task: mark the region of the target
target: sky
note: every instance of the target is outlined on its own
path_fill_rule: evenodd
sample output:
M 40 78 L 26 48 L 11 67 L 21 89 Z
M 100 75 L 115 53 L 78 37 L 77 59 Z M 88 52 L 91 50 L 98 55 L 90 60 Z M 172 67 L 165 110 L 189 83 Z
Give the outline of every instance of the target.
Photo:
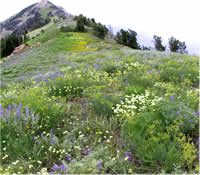
M 106 25 L 111 25 L 115 27 L 122 28 L 129 28 L 137 32 L 139 32 L 148 36 L 147 38 L 151 37 L 155 34 L 161 37 L 167 41 L 169 37 L 173 36 L 181 41 L 185 41 L 188 48 L 192 49 L 192 52 L 200 54 L 200 24 L 199 20 L 200 14 L 200 0 L 49 0 L 56 5 L 61 6 L 68 12 L 74 15 L 82 14 L 90 18 L 95 18 L 96 21 Z M 20 11 L 24 8 L 32 4 L 41 1 L 39 0 L 1 0 L 0 11 L 0 22 Z

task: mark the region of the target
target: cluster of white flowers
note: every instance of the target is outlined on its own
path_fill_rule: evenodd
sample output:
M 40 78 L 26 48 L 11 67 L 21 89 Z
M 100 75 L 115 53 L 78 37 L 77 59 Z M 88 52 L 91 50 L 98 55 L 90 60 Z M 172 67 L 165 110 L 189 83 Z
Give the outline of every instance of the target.
M 116 105 L 115 109 L 114 107 L 113 110 L 115 115 L 121 117 L 126 117 L 133 116 L 136 114 L 134 113 L 144 112 L 150 107 L 152 107 L 156 105 L 160 100 L 161 102 L 161 98 L 154 96 L 153 100 L 152 97 L 150 95 L 149 91 L 146 90 L 144 95 L 139 95 L 133 94 L 129 96 L 127 95 L 125 96 L 125 100 L 123 101 L 121 101 L 121 103 Z

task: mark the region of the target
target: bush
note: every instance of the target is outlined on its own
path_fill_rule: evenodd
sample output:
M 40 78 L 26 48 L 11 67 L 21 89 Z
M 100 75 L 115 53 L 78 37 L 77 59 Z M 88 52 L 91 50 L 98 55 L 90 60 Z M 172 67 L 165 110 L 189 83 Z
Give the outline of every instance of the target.
M 176 137 L 176 133 L 174 131 L 166 132 L 166 128 L 163 124 L 160 118 L 160 114 L 156 112 L 150 112 L 146 113 L 139 114 L 134 120 L 129 121 L 127 125 L 124 128 L 124 134 L 129 134 L 130 138 L 130 142 L 132 143 L 132 149 L 138 157 L 144 167 L 148 166 L 149 172 L 154 169 L 156 173 L 160 173 L 163 169 L 166 173 L 170 173 L 174 171 L 174 166 L 178 166 L 183 165 L 183 156 L 180 147 L 179 143 L 174 138 Z
M 92 107 L 93 107 L 95 111 L 98 116 L 106 117 L 110 117 L 114 114 L 113 113 L 112 107 L 119 103 L 120 98 L 112 95 L 106 95 L 98 94 L 94 97 L 93 98 L 91 102 L 92 102 Z
M 94 24 L 93 27 L 94 31 L 94 35 L 102 39 L 104 39 L 107 33 L 108 33 L 108 30 L 105 25 L 104 27 L 102 24 L 98 23 L 99 24 Z
M 61 32 L 74 32 L 75 30 L 70 26 L 62 26 L 60 29 Z

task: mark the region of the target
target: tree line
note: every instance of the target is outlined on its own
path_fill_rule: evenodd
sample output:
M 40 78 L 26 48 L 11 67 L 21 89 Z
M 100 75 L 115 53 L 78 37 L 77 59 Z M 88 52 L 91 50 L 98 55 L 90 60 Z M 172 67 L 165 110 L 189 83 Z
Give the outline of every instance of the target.
M 15 48 L 24 43 L 27 41 L 28 41 L 29 38 L 27 34 L 29 32 L 25 31 L 23 35 L 18 36 L 13 34 L 6 36 L 8 37 L 2 38 L 1 37 L 0 48 L 0 58 L 6 57 L 7 56 L 11 54 Z
M 122 29 L 114 36 L 113 31 L 111 26 L 108 26 L 108 28 L 100 23 L 96 23 L 94 18 L 90 18 L 92 19 L 86 17 L 81 14 L 81 15 L 73 17 L 76 22 L 76 24 L 75 28 L 69 27 L 71 26 L 62 27 L 60 28 L 62 32 L 86 32 L 88 31 L 86 27 L 92 27 L 93 29 L 93 34 L 98 37 L 102 39 L 104 39 L 107 34 L 110 33 L 111 38 L 114 38 L 117 43 L 123 45 L 127 46 L 134 49 L 147 50 L 152 50 L 148 47 L 144 46 L 140 46 L 138 42 L 137 41 L 137 32 L 134 31 L 130 29 L 126 30 Z M 186 46 L 185 42 L 182 42 L 173 37 L 171 37 L 168 42 L 170 51 L 173 52 L 183 53 L 187 53 Z M 159 51 L 165 51 L 167 47 L 162 44 L 162 38 L 156 35 L 153 36 L 155 49 Z
M 70 26 L 63 27 L 65 26 L 63 26 L 59 29 L 63 32 L 86 32 L 89 30 L 85 27 L 91 27 L 93 30 L 93 34 L 98 37 L 102 39 L 104 39 L 108 32 L 109 31 L 107 27 L 104 25 L 100 23 L 96 23 L 95 19 L 93 17 L 92 19 L 88 18 L 87 18 L 81 14 L 82 15 L 76 16 L 74 18 L 75 22 L 76 20 L 76 24 L 75 28 L 70 27 Z

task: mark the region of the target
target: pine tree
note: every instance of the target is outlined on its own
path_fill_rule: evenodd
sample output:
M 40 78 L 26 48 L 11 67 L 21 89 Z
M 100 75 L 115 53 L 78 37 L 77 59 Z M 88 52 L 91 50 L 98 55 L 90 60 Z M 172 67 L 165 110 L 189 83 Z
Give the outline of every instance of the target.
M 162 45 L 162 38 L 158 36 L 155 35 L 153 36 L 154 40 L 154 45 L 156 49 L 156 50 L 161 51 L 165 51 L 166 49 L 166 47 Z

